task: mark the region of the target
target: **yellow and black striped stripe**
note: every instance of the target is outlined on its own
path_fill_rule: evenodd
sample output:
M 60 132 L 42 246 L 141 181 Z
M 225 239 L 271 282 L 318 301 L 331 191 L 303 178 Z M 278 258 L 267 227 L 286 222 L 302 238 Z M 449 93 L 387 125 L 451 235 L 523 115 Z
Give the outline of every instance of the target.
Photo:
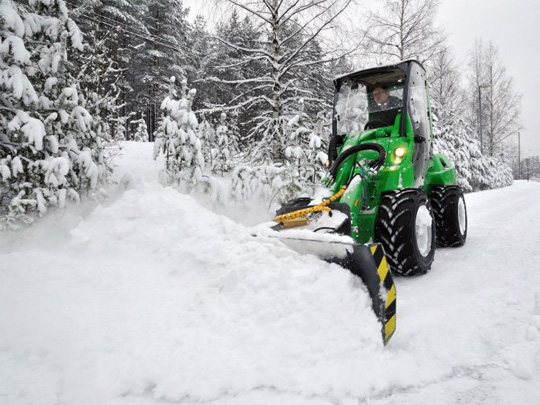
M 369 247 L 375 263 L 380 280 L 386 292 L 386 298 L 384 304 L 384 319 L 380 320 L 383 322 L 383 337 L 385 344 L 387 343 L 394 333 L 396 329 L 396 289 L 391 274 L 382 246 L 379 244 L 375 244 Z

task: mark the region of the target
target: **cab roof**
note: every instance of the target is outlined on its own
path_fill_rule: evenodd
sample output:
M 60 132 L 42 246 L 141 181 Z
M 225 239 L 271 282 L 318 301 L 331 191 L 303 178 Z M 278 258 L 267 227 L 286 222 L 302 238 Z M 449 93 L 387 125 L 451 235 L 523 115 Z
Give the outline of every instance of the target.
M 377 67 L 361 70 L 336 77 L 333 84 L 337 85 L 347 79 L 356 80 L 361 80 L 372 85 L 381 80 L 378 76 L 385 76 L 385 81 L 391 78 L 393 72 L 395 72 L 396 81 L 403 74 L 407 75 L 410 69 L 411 64 L 415 63 L 421 67 L 425 72 L 425 69 L 421 63 L 413 58 L 396 63 Z

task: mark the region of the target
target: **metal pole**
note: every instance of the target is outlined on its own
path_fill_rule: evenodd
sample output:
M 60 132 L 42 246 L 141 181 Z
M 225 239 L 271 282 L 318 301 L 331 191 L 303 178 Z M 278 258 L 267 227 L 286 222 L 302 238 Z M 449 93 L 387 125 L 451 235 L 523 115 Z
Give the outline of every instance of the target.
M 478 85 L 478 92 L 479 112 L 479 130 L 480 144 L 481 152 L 483 155 L 483 148 L 482 123 L 482 112 L 481 93 L 482 85 Z
M 518 179 L 521 179 L 521 167 L 520 150 L 520 132 L 518 132 Z

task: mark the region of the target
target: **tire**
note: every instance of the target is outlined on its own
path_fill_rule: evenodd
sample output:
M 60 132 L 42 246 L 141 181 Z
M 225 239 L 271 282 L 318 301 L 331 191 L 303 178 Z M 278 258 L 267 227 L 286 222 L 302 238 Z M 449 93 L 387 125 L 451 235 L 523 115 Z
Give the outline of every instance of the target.
M 464 196 L 461 187 L 457 186 L 445 186 L 443 187 L 433 187 L 430 198 L 433 209 L 437 232 L 436 239 L 437 246 L 444 247 L 456 247 L 463 246 L 466 240 L 468 223 L 467 218 L 467 213 Z
M 418 189 L 403 189 L 397 191 L 393 191 L 383 194 L 375 223 L 375 240 L 382 245 L 392 272 L 406 276 L 411 276 L 423 274 L 430 270 L 435 255 L 435 223 L 431 209 L 431 204 L 425 193 Z

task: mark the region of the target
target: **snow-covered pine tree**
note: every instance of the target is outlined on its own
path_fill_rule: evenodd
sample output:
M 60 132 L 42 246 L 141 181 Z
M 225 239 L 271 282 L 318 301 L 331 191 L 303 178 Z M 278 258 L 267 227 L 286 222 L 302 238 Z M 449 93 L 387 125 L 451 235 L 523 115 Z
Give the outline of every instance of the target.
M 249 17 L 241 18 L 235 7 L 227 21 L 217 23 L 215 37 L 204 45 L 208 48 L 206 54 L 200 54 L 200 58 L 197 64 L 197 77 L 196 81 L 200 98 L 200 103 L 207 107 L 218 110 L 225 105 L 234 105 L 239 103 L 238 97 L 241 97 L 250 78 L 261 74 L 266 68 L 264 61 L 253 57 L 250 61 L 244 61 L 239 65 L 238 63 L 250 55 L 248 49 L 257 47 L 261 35 Z M 235 117 L 239 127 L 238 131 L 243 147 L 246 142 L 246 136 L 252 125 L 253 120 L 259 113 L 258 105 L 247 108 L 240 105 L 236 108 L 228 108 L 229 119 Z M 237 47 L 231 47 L 225 44 L 232 43 Z M 202 35 L 202 31 L 198 35 Z
M 34 213 L 45 214 L 49 205 L 63 207 L 67 197 L 79 201 L 81 193 L 90 190 L 97 191 L 98 181 L 105 178 L 107 171 L 107 164 L 102 141 L 92 129 L 93 119 L 83 106 L 84 100 L 68 70 L 67 61 L 68 50 L 82 50 L 81 34 L 77 26 L 67 15 L 67 9 L 63 0 L 30 0 L 31 11 L 20 17 L 11 0 L 2 0 L 1 35 L 0 85 L 2 117 L 0 123 L 0 147 L 2 151 L 1 169 L 2 174 L 0 216 L 3 224 L 14 227 L 20 222 L 32 222 Z
M 206 167 L 212 167 L 213 163 L 212 154 L 212 150 L 216 141 L 216 132 L 212 124 L 206 117 L 206 113 L 201 113 L 201 121 L 198 128 L 198 135 L 202 142 L 203 155 Z
M 300 180 L 306 188 L 312 188 L 316 184 L 324 177 L 325 163 L 329 157 L 326 155 L 327 143 L 323 141 L 322 133 L 324 126 L 324 120 L 322 115 L 316 123 L 312 123 L 304 110 L 304 99 L 299 99 L 299 112 L 287 123 L 291 130 L 290 137 L 290 145 L 284 150 L 289 164 L 295 168 L 298 172 Z
M 183 0 L 141 0 L 137 2 L 129 2 L 136 4 L 144 10 L 140 18 L 148 34 L 138 38 L 132 54 L 128 74 L 133 91 L 131 106 L 131 110 L 148 112 L 148 118 L 149 133 L 152 137 L 159 123 L 159 104 L 167 94 L 168 85 L 167 78 L 172 76 L 179 77 L 187 77 L 187 71 L 193 69 L 188 60 L 189 49 L 188 40 L 190 33 L 190 25 L 187 19 L 189 9 L 185 8 Z
M 252 200 L 267 201 L 274 201 L 283 202 L 278 195 L 282 189 L 284 184 L 288 179 L 283 167 L 278 167 L 272 164 L 251 167 L 247 165 L 239 165 L 234 168 L 231 175 L 231 184 L 230 195 L 232 199 L 240 203 Z
M 28 175 L 28 166 L 34 163 L 33 155 L 43 148 L 43 140 L 45 133 L 43 122 L 30 116 L 27 111 L 35 107 L 38 102 L 38 95 L 28 77 L 28 71 L 31 63 L 30 52 L 26 49 L 24 39 L 25 27 L 16 7 L 11 0 L 1 0 L 0 5 L 0 138 L 0 230 L 5 223 L 11 223 L 17 219 L 30 223 L 33 219 L 27 215 L 37 204 L 36 198 L 31 196 L 31 187 L 25 187 Z M 12 124 L 13 120 L 22 121 L 15 129 Z
M 232 161 L 233 156 L 238 152 L 238 147 L 236 139 L 233 133 L 227 125 L 226 120 L 227 116 L 226 113 L 221 113 L 220 120 L 220 124 L 216 131 L 216 141 L 213 146 L 212 151 L 212 172 L 221 174 L 230 171 L 233 166 Z
M 160 173 L 160 181 L 165 184 L 180 186 L 189 191 L 203 181 L 204 158 L 202 144 L 198 130 L 198 121 L 192 109 L 192 104 L 196 93 L 196 89 L 187 90 L 187 80 L 183 79 L 181 83 L 181 98 L 177 97 L 176 80 L 173 75 L 170 79 L 169 94 L 163 101 L 161 105 L 163 117 L 155 137 L 154 152 L 154 160 L 161 154 L 165 157 L 165 167 Z
M 135 132 L 133 136 L 133 140 L 137 142 L 148 142 L 149 140 L 148 134 L 148 130 L 145 119 L 139 119 L 131 122 L 131 124 L 136 126 Z
M 122 91 L 118 83 L 121 72 L 114 60 L 109 56 L 110 52 L 106 45 L 105 41 L 98 41 L 94 38 L 91 44 L 85 43 L 83 52 L 76 55 L 75 63 L 70 63 L 69 67 L 78 84 L 83 107 L 88 111 L 93 118 L 92 128 L 98 137 L 110 140 L 124 140 L 126 131 L 125 124 L 127 118 L 124 114 L 124 107 L 121 103 Z
M 119 0 L 71 0 L 67 2 L 70 9 L 70 15 L 85 34 L 86 43 L 84 53 L 74 61 L 80 72 L 77 76 L 81 84 L 81 89 L 85 95 L 91 92 L 100 95 L 99 111 L 94 111 L 93 106 L 88 106 L 88 110 L 94 117 L 101 116 L 108 127 L 107 131 L 113 139 L 122 140 L 126 138 L 126 125 L 129 112 L 139 110 L 132 103 L 136 99 L 132 93 L 132 83 L 133 79 L 130 74 L 130 69 L 133 65 L 132 60 L 137 51 L 134 47 L 140 44 L 148 35 L 148 31 L 140 20 L 145 8 L 138 2 Z M 93 101 L 92 105 L 99 104 Z
M 443 154 L 449 157 L 456 167 L 458 183 L 465 191 L 476 191 L 507 186 L 512 184 L 512 171 L 508 163 L 501 159 L 481 155 L 480 146 L 478 141 L 475 137 L 474 130 L 467 124 L 465 119 L 454 116 L 454 119 L 448 119 L 444 121 L 438 121 L 434 115 L 434 152 Z

